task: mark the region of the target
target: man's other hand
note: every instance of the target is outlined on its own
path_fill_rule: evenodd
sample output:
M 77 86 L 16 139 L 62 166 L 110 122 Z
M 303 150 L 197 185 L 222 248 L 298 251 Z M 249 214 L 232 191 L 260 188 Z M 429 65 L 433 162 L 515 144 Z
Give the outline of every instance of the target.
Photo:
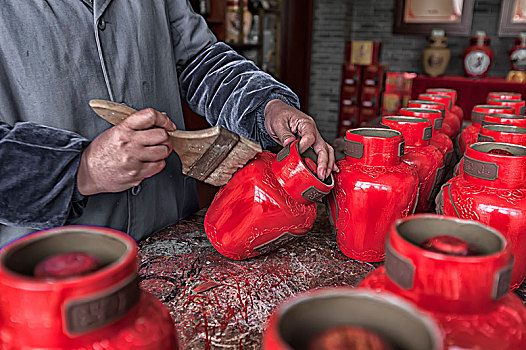
M 267 103 L 264 113 L 265 117 L 265 127 L 270 136 L 277 142 L 283 146 L 285 146 L 292 142 L 297 138 L 299 139 L 299 152 L 303 152 L 312 146 L 313 149 L 318 156 L 317 169 L 317 175 L 320 179 L 324 179 L 330 175 L 331 171 L 339 171 L 335 163 L 335 157 L 333 148 L 324 140 L 317 129 L 315 122 L 311 117 L 278 99 L 274 99 Z

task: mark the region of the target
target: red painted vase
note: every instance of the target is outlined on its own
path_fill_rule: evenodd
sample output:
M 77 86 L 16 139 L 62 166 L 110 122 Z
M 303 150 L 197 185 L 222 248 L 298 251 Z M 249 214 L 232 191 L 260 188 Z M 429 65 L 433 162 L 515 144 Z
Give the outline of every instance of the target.
M 456 104 L 457 100 L 457 91 L 453 89 L 441 88 L 429 88 L 425 90 L 426 94 L 428 94 L 445 95 L 450 96 L 452 100 L 452 104 L 451 111 L 454 114 L 458 117 L 461 124 L 462 124 L 463 119 L 464 115 L 464 112 L 461 107 Z
M 231 180 L 218 191 L 205 215 L 204 228 L 209 240 L 219 253 L 230 259 L 239 260 L 256 256 L 272 250 L 277 246 L 303 236 L 311 229 L 316 217 L 316 202 L 321 200 L 335 186 L 332 174 L 324 181 L 319 180 L 315 174 L 317 157 L 312 150 L 299 154 L 299 141 L 295 141 L 282 149 L 277 155 L 266 152 L 259 153 L 256 158 L 235 173 Z
M 452 97 L 445 95 L 425 94 L 421 94 L 417 97 L 422 100 L 432 101 L 438 103 L 443 103 L 445 107 L 444 123 L 449 124 L 452 130 L 453 135 L 452 139 L 454 139 L 459 132 L 461 127 L 461 119 L 455 114 L 451 112 L 452 102 Z
M 430 141 L 431 145 L 436 147 L 442 154 L 444 158 L 444 172 L 448 173 L 453 166 L 456 160 L 455 159 L 452 140 L 445 134 L 441 132 L 442 128 L 442 114 L 437 110 L 414 108 L 400 108 L 400 115 L 405 116 L 412 116 L 431 120 L 433 125 L 433 135 Z
M 54 349 L 93 349 L 162 350 L 178 348 L 176 333 L 169 311 L 163 304 L 151 295 L 140 290 L 137 272 L 137 246 L 133 239 L 121 232 L 106 228 L 91 226 L 66 226 L 33 233 L 4 247 L 0 252 L 0 348 L 7 350 Z M 102 267 L 85 275 L 64 277 L 35 277 L 33 271 L 37 265 L 48 257 L 73 252 L 86 253 L 100 261 Z
M 515 259 L 515 264 L 511 284 L 512 289 L 516 289 L 522 282 L 526 274 L 526 235 L 524 231 L 526 224 L 526 147 L 512 144 L 493 142 L 481 142 L 470 145 L 466 151 L 462 166 L 462 174 L 452 179 L 445 184 L 437 197 L 437 212 L 447 215 L 481 222 L 497 229 L 511 242 Z
M 341 288 L 325 288 L 308 291 L 287 300 L 277 307 L 269 319 L 263 337 L 263 350 L 320 349 L 318 339 L 326 338 L 324 349 L 393 350 L 397 349 L 412 350 L 434 350 L 443 349 L 443 338 L 436 323 L 428 316 L 398 296 L 384 292 L 378 293 L 363 289 Z
M 488 95 L 488 99 L 492 99 L 509 100 L 513 100 L 518 101 L 522 100 L 522 95 L 521 93 L 511 92 L 489 92 Z
M 522 127 L 518 127 L 510 125 L 483 125 L 480 130 L 478 137 L 478 142 L 495 142 L 508 143 L 526 146 L 526 128 Z
M 497 106 L 506 106 L 513 107 L 514 109 L 514 114 L 519 115 L 524 115 L 526 110 L 525 108 L 526 102 L 526 101 L 522 100 L 516 100 L 498 99 L 488 98 L 486 102 L 490 105 Z
M 463 58 L 463 67 L 466 76 L 476 78 L 482 78 L 486 76 L 491 66 L 493 59 L 493 51 L 490 46 L 490 39 L 484 31 L 477 31 L 477 35 L 470 38 L 470 46 L 464 51 Z
M 369 288 L 379 291 L 388 291 L 414 303 L 418 308 L 432 315 L 443 331 L 447 349 L 514 350 L 526 348 L 526 310 L 518 297 L 509 291 L 509 282 L 513 259 L 509 243 L 498 231 L 477 222 L 434 215 L 416 215 L 397 221 L 392 227 L 386 243 L 386 258 L 385 265 L 370 273 L 360 284 L 360 288 Z
M 448 123 L 444 123 L 445 107 L 443 103 L 438 103 L 430 101 L 420 100 L 408 100 L 408 108 L 413 108 L 426 109 L 437 110 L 442 113 L 442 127 L 439 131 L 451 139 L 450 135 L 453 135 L 453 131 Z
M 434 208 L 434 200 L 440 188 L 441 181 L 445 175 L 444 170 L 444 160 L 443 156 L 437 148 L 430 144 L 433 129 L 431 121 L 423 118 L 398 116 L 383 116 L 381 122 L 381 124 L 393 130 L 396 130 L 402 133 L 405 143 L 405 151 L 402 160 L 413 167 L 417 171 L 419 182 L 419 198 L 417 203 L 416 212 L 426 212 Z
M 327 198 L 330 217 L 336 230 L 337 243 L 341 252 L 352 259 L 371 262 L 382 261 L 384 257 L 384 243 L 387 230 L 392 222 L 413 212 L 418 201 L 418 177 L 416 171 L 409 165 L 401 161 L 404 151 L 404 142 L 402 134 L 398 131 L 379 128 L 361 128 L 348 130 L 345 137 L 345 157 L 336 162 L 341 172 L 335 174 L 335 188 Z
M 477 105 L 473 107 L 471 115 L 471 120 L 472 124 L 464 128 L 461 133 L 459 137 L 458 143 L 459 149 L 459 156 L 463 155 L 467 147 L 468 146 L 476 142 L 484 116 L 488 114 L 495 114 L 499 113 L 504 114 L 513 114 L 514 110 L 512 107 L 502 106 L 481 105 Z

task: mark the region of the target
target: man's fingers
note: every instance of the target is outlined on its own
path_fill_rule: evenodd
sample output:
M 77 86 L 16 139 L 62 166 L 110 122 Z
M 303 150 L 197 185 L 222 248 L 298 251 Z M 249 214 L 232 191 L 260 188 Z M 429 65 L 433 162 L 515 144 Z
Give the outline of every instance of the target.
M 159 112 L 151 108 L 147 108 L 139 111 L 131 115 L 121 123 L 133 130 L 145 130 L 156 127 L 162 128 L 166 130 L 171 131 L 175 130 L 175 125 L 166 115 Z
M 153 146 L 163 144 L 170 145 L 170 137 L 165 129 L 157 128 L 153 129 L 144 130 L 140 131 L 137 131 L 134 136 L 137 143 L 141 145 L 148 146 Z
M 169 156 L 172 150 L 165 144 L 160 144 L 162 145 L 148 146 L 143 148 L 137 155 L 137 159 L 142 162 L 155 162 L 163 160 Z
M 318 157 L 317 166 L 317 174 L 318 178 L 322 180 L 326 178 L 328 172 L 327 169 L 327 165 L 329 160 L 329 156 L 327 151 L 324 147 L 317 152 Z

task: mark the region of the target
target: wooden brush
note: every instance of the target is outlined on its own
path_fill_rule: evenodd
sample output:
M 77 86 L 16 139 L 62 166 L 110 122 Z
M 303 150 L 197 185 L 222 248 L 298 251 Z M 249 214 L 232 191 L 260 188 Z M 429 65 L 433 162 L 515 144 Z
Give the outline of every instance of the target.
M 215 126 L 207 129 L 191 131 L 176 130 L 168 132 L 171 137 L 173 149 L 178 155 L 181 161 L 183 174 L 215 186 L 221 186 L 227 183 L 235 172 L 242 167 L 258 153 L 262 151 L 261 146 L 249 140 L 219 126 Z M 132 108 L 115 102 L 103 100 L 90 100 L 89 105 L 98 115 L 113 125 L 118 124 L 136 111 Z

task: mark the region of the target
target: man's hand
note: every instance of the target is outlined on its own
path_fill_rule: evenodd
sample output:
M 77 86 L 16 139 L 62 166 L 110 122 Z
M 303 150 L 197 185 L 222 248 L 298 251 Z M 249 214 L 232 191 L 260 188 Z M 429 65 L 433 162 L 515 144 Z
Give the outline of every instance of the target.
M 283 147 L 294 141 L 298 136 L 299 140 L 299 152 L 303 152 L 312 146 L 313 149 L 318 156 L 317 175 L 320 179 L 324 179 L 330 175 L 331 171 L 338 171 L 335 161 L 334 150 L 321 136 L 312 117 L 311 117 L 278 99 L 274 99 L 267 103 L 264 113 L 265 117 L 265 127 L 270 136 Z
M 137 185 L 145 178 L 152 176 L 160 172 L 165 166 L 165 160 L 173 150 L 167 131 L 175 131 L 175 125 L 167 116 L 153 109 L 144 109 L 133 114 L 119 124 L 107 130 L 95 138 L 87 148 L 83 151 L 77 176 L 77 181 L 79 192 L 84 195 L 89 195 L 106 192 L 120 192 Z

